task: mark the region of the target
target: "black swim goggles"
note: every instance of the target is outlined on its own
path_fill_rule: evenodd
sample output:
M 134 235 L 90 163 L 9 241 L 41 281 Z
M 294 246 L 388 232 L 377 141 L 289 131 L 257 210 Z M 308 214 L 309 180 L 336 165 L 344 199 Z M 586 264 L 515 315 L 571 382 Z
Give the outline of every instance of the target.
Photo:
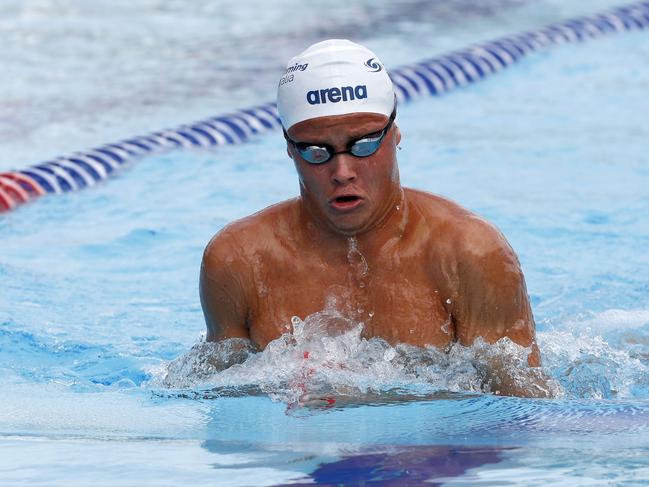
M 343 151 L 335 152 L 333 148 L 326 144 L 322 144 L 306 142 L 297 142 L 292 140 L 284 128 L 284 137 L 297 151 L 304 160 L 311 164 L 321 164 L 326 162 L 336 155 L 340 154 L 349 153 L 356 157 L 362 158 L 367 157 L 375 153 L 380 146 L 385 136 L 390 129 L 396 116 L 396 107 L 390 116 L 388 123 L 381 131 L 372 133 L 355 140 L 350 141 L 347 145 L 348 149 Z

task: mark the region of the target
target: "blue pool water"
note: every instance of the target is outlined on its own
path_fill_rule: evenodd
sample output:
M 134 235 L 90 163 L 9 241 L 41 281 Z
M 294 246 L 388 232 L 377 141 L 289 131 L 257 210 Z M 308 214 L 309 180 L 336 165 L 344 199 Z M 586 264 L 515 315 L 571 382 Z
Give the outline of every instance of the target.
M 638 485 L 649 480 L 649 159 L 646 149 L 649 39 L 646 33 L 630 33 L 538 54 L 487 81 L 445 96 L 401 106 L 397 121 L 404 135 L 399 157 L 403 184 L 448 196 L 498 224 L 520 256 L 534 309 L 545 370 L 555 380 L 561 396 L 553 401 L 506 398 L 480 393 L 470 361 L 477 350 L 456 350 L 448 357 L 362 341 L 352 334 L 326 343 L 314 339 L 325 359 L 347 365 L 344 371 L 318 366 L 319 386 L 348 392 L 349 405 L 324 411 L 293 408 L 294 382 L 304 371 L 299 347 L 280 343 L 223 373 L 214 373 L 205 362 L 204 327 L 197 291 L 197 274 L 204 245 L 223 224 L 298 193 L 296 179 L 279 135 L 260 138 L 246 145 L 202 152 L 177 152 L 144 159 L 118 178 L 91 190 L 43 199 L 0 218 L 0 483 L 10 485 L 176 485 L 188 482 L 198 485 L 354 484 L 369 479 L 380 485 L 518 485 Z M 464 15 L 467 2 L 451 2 L 428 16 L 402 15 L 396 28 L 384 16 L 396 13 L 385 5 L 367 14 L 380 28 L 360 31 L 389 65 L 403 64 L 435 53 L 417 49 L 450 49 L 580 12 L 576 2 L 492 2 L 493 9 Z M 218 89 L 195 96 L 213 104 L 203 107 L 188 93 L 175 93 L 180 107 L 164 104 L 165 93 L 125 123 L 127 129 L 154 129 L 271 99 L 277 65 L 316 36 L 291 16 L 283 29 L 297 39 L 263 47 L 277 19 L 269 18 L 241 48 L 258 56 L 259 78 L 243 91 Z M 117 96 L 105 119 L 87 110 L 102 94 L 87 87 L 77 97 L 63 93 L 60 109 L 70 120 L 69 127 L 50 118 L 57 111 L 47 105 L 36 121 L 17 110 L 10 115 L 32 129 L 1 132 L 12 162 L 29 162 L 81 148 L 73 136 L 90 146 L 126 129 L 119 122 L 129 106 Z M 21 21 L 44 36 L 53 35 L 53 11 L 83 31 L 84 6 L 72 1 L 36 3 Z M 147 13 L 163 24 L 181 9 L 181 2 L 150 2 Z M 29 106 L 27 90 L 16 85 L 4 105 Z M 246 12 L 234 10 L 228 33 L 247 39 L 237 18 Z M 330 13 L 339 33 L 363 26 Z M 219 80 L 238 79 L 226 54 L 220 61 L 231 73 Z M 184 46 L 201 46 L 202 37 L 186 37 Z M 3 54 L 23 77 L 26 67 L 11 63 L 11 48 Z M 192 30 L 200 20 L 187 14 L 185 29 Z M 192 82 L 205 81 L 210 73 L 197 72 Z M 174 46 L 171 34 L 162 46 Z

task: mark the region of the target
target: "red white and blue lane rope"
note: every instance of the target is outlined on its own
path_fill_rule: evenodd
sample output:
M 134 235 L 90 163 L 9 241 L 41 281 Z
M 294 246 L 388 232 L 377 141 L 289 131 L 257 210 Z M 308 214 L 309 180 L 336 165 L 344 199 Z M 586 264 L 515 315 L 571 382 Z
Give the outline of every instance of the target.
M 64 193 L 90 187 L 114 175 L 134 161 L 147 155 L 182 148 L 210 147 L 243 143 L 260 134 L 278 129 L 281 125 L 274 102 L 263 105 L 134 138 L 37 164 L 22 170 L 0 173 L 0 212 L 13 209 L 22 204 L 49 193 Z M 512 65 L 527 55 L 561 44 L 581 42 L 619 32 L 649 29 L 649 0 L 614 9 L 608 12 L 561 22 L 536 30 L 505 37 L 492 41 L 475 45 L 415 64 L 398 68 L 390 72 L 399 102 L 405 102 L 424 95 L 438 95 L 485 78 Z

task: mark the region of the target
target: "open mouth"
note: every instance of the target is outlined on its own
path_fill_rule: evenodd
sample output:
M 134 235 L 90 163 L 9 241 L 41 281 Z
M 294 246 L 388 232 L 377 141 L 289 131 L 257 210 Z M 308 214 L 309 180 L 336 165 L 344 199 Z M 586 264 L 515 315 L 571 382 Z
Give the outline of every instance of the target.
M 331 200 L 330 204 L 334 209 L 339 210 L 350 210 L 361 204 L 363 200 L 360 196 L 354 195 L 341 195 Z
M 340 196 L 336 198 L 335 197 L 335 202 L 338 203 L 348 203 L 356 201 L 361 199 L 357 196 L 353 195 L 346 195 L 344 196 Z

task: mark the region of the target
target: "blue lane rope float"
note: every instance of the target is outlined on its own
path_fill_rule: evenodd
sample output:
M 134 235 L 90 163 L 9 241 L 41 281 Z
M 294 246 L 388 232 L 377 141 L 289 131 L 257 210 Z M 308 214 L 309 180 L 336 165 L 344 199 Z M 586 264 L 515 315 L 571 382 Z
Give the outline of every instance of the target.
M 243 143 L 258 135 L 281 128 L 274 102 L 263 105 L 130 139 L 47 161 L 22 170 L 0 173 L 0 212 L 13 209 L 21 204 L 49 193 L 64 193 L 92 186 L 118 173 L 126 166 L 144 156 L 172 149 L 210 147 Z M 649 0 L 614 9 L 606 13 L 564 21 L 536 30 L 504 37 L 407 66 L 400 67 L 390 72 L 399 102 L 406 102 L 425 95 L 437 96 L 454 89 L 483 79 L 512 65 L 528 54 L 566 43 L 575 43 L 623 31 L 649 29 Z

